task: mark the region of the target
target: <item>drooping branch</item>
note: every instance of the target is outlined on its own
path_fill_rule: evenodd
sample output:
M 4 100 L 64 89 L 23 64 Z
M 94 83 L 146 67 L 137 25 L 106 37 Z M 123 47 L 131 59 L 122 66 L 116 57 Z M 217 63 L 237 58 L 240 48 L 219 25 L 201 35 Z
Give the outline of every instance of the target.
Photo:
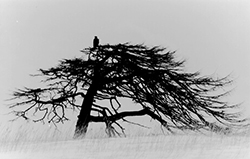
M 40 118 L 32 120 L 35 122 L 43 121 L 47 117 L 48 122 L 58 123 L 59 122 L 63 122 L 68 119 L 65 113 L 65 109 L 69 107 L 71 104 L 72 108 L 79 107 L 75 102 L 75 98 L 79 96 L 84 98 L 85 94 L 82 92 L 78 92 L 70 94 L 68 91 L 68 93 L 62 92 L 59 89 L 51 87 L 49 88 L 40 89 L 42 88 L 33 89 L 29 88 L 20 89 L 12 94 L 16 97 L 12 99 L 25 99 L 27 100 L 10 105 L 10 108 L 14 108 L 19 107 L 23 105 L 30 105 L 27 109 L 21 110 L 16 110 L 12 112 L 19 118 L 20 116 L 26 120 L 30 120 L 28 116 L 27 117 L 28 112 L 33 112 L 32 114 L 34 115 L 39 114 L 43 114 Z M 61 110 L 60 112 L 59 114 L 59 110 Z

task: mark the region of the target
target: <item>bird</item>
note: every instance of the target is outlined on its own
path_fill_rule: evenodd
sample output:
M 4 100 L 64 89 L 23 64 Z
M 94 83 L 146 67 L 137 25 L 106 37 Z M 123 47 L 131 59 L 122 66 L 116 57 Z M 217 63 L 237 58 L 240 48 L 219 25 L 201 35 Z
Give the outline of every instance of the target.
M 99 40 L 97 36 L 95 36 L 93 40 L 93 49 L 96 49 L 97 48 L 99 44 Z

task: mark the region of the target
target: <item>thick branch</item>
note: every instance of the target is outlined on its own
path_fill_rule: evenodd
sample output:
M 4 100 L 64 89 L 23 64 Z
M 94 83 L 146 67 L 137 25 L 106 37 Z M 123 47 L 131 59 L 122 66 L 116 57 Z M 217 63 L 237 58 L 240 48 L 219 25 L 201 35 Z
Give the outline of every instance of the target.
M 163 126 L 167 126 L 167 122 L 164 120 L 158 115 L 157 115 L 150 110 L 146 108 L 141 110 L 135 111 L 127 111 L 108 116 L 109 121 L 114 122 L 118 120 L 122 119 L 126 117 L 139 116 L 149 115 L 151 118 L 156 120 L 162 124 Z M 103 116 L 91 116 L 91 121 L 94 122 L 103 122 L 105 117 Z

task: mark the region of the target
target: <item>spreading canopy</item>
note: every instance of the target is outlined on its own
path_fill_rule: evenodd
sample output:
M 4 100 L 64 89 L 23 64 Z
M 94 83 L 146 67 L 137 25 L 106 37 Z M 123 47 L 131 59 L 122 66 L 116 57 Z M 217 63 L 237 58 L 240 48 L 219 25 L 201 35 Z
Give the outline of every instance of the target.
M 225 96 L 228 92 L 221 93 L 220 88 L 232 83 L 227 77 L 218 79 L 206 76 L 201 76 L 199 72 L 191 73 L 184 72 L 184 61 L 175 61 L 174 56 L 175 52 L 168 51 L 164 48 L 158 46 L 152 47 L 148 47 L 142 44 L 132 45 L 128 43 L 114 45 L 99 45 L 98 50 L 94 50 L 90 47 L 81 51 L 86 55 L 79 58 L 61 60 L 58 66 L 47 69 L 40 69 L 41 75 L 45 77 L 44 81 L 48 86 L 44 88 L 28 88 L 20 89 L 13 93 L 15 98 L 25 98 L 21 101 L 11 105 L 11 109 L 23 105 L 28 105 L 27 109 L 13 112 L 19 117 L 29 118 L 27 114 L 30 111 L 43 113 L 42 117 L 34 121 L 42 121 L 46 119 L 50 122 L 62 122 L 67 119 L 65 111 L 67 108 L 79 110 L 84 108 L 80 101 L 85 99 L 90 87 L 94 85 L 96 92 L 93 97 L 93 101 L 91 109 L 91 113 L 89 122 L 105 122 L 108 128 L 113 128 L 111 124 L 116 124 L 123 130 L 118 121 L 121 119 L 127 121 L 125 118 L 129 116 L 134 116 L 147 115 L 156 120 L 170 131 L 174 128 L 196 130 L 209 128 L 210 124 L 216 121 L 225 124 L 236 124 L 245 121 L 239 119 L 239 114 L 230 112 L 236 105 L 230 105 L 226 102 L 222 101 L 221 97 Z M 120 108 L 124 106 L 119 102 L 120 97 L 132 99 L 135 103 L 140 105 L 141 109 L 137 111 L 127 111 L 121 112 Z M 96 103 L 107 100 L 110 100 L 110 106 L 104 106 Z

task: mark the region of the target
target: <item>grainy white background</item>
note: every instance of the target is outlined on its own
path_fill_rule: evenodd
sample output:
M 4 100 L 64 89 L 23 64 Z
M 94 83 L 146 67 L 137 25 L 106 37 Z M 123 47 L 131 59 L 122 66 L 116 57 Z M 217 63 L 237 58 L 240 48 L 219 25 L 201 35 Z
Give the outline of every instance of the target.
M 245 102 L 242 105 L 242 109 L 246 115 L 250 115 L 250 68 L 250 1 L 244 0 L 234 0 L 230 1 L 226 0 L 181 0 L 177 1 L 173 0 L 87 0 L 80 1 L 42 0 L 0 0 L 0 99 L 1 113 L 0 118 L 1 124 L 5 124 L 9 117 L 4 114 L 7 112 L 5 99 L 11 98 L 10 93 L 16 88 L 21 88 L 25 86 L 35 87 L 39 87 L 39 80 L 28 75 L 33 74 L 40 68 L 47 68 L 56 65 L 58 60 L 65 58 L 69 58 L 81 56 L 80 49 L 91 46 L 93 37 L 97 35 L 100 39 L 101 44 L 109 43 L 114 44 L 126 42 L 137 43 L 144 43 L 149 46 L 158 45 L 166 46 L 168 50 L 177 50 L 177 59 L 186 59 L 186 71 L 200 71 L 204 75 L 211 75 L 221 77 L 231 74 L 235 82 L 229 89 L 235 89 L 225 100 L 235 103 Z

